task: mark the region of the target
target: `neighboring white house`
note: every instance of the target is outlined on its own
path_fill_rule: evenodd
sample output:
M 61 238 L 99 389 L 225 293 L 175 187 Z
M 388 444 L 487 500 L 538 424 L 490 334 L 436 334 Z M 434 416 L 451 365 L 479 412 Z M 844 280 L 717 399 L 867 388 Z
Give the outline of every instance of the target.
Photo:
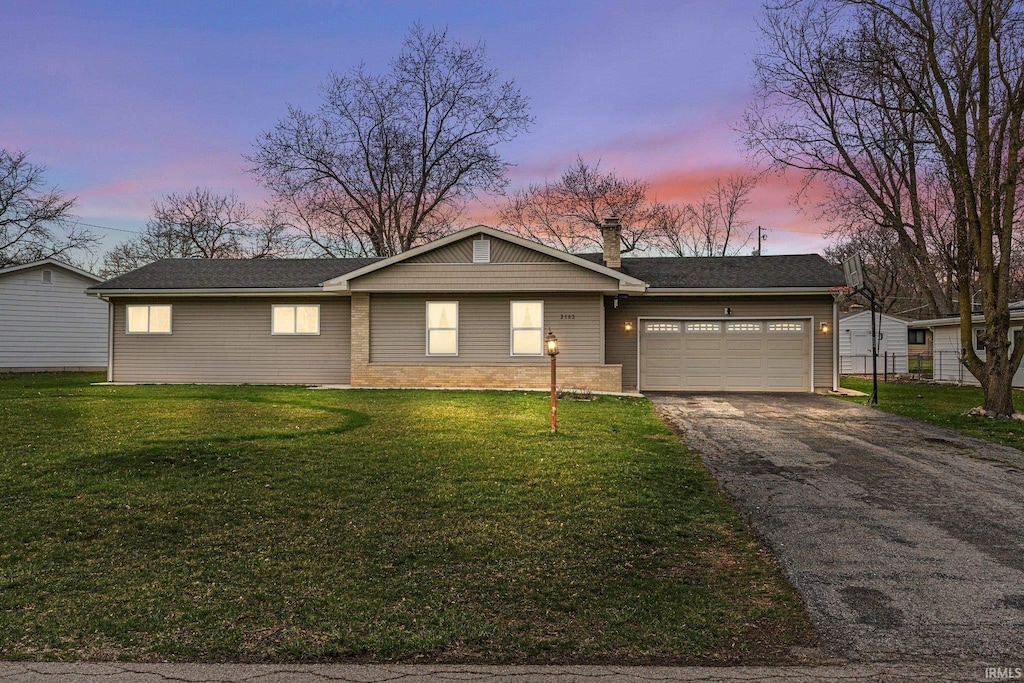
M 960 320 L 958 315 L 944 318 L 917 321 L 910 324 L 910 329 L 924 329 L 931 330 L 933 334 L 933 376 L 935 381 L 979 385 L 978 381 L 960 362 L 961 343 L 960 338 Z M 1024 302 L 1017 302 L 1010 305 L 1011 328 L 1009 333 L 1011 341 L 1016 331 L 1024 328 Z M 979 314 L 972 317 L 972 343 L 980 358 L 985 359 L 984 348 L 978 337 L 978 332 L 985 329 L 983 316 Z M 1013 387 L 1024 388 L 1024 363 L 1014 376 Z
M 842 316 L 839 322 L 839 350 L 841 374 L 867 374 L 872 372 L 871 361 L 872 346 L 871 341 L 871 311 L 863 311 Z M 879 314 L 876 318 L 878 365 L 878 372 L 883 372 L 887 366 L 889 371 L 899 374 L 908 373 L 908 321 L 886 314 Z M 887 356 L 889 365 L 883 366 Z
M 102 279 L 87 272 L 51 259 L 0 269 L 0 371 L 92 370 L 105 369 L 107 362 L 108 308 L 107 302 L 85 295 L 85 290 Z

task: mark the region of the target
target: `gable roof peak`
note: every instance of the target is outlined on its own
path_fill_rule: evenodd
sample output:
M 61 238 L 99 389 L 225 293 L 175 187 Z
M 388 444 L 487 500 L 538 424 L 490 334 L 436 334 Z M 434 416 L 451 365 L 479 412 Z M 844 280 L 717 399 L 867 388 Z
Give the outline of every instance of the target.
M 9 274 L 38 267 L 48 266 L 58 268 L 96 282 L 101 282 L 103 278 L 83 269 L 68 264 L 51 257 L 26 263 L 8 266 L 0 268 L 0 276 Z
M 646 283 L 619 271 L 531 240 L 488 226 L 480 224 L 459 231 L 391 257 L 385 258 L 361 268 L 321 283 L 326 291 L 348 289 L 349 281 L 463 239 L 480 234 L 485 234 L 553 257 L 565 262 L 602 274 L 619 281 L 620 290 L 639 292 L 646 290 Z

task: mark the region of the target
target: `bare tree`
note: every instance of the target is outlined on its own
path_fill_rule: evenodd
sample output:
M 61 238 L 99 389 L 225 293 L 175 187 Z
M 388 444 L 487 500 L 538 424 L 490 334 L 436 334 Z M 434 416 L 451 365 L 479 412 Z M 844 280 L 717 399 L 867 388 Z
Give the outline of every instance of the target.
M 837 264 L 855 253 L 862 254 L 867 279 L 886 312 L 896 313 L 911 310 L 921 313 L 920 317 L 934 317 L 937 313 L 934 305 L 937 292 L 929 288 L 929 284 L 915 276 L 916 268 L 909 262 L 908 251 L 900 241 L 900 232 L 875 221 L 871 203 L 859 192 L 843 192 L 836 188 L 823 206 L 823 214 L 832 227 L 828 233 L 834 243 L 825 251 L 828 258 Z M 936 282 L 942 289 L 941 301 L 948 310 L 955 310 L 957 238 L 953 224 L 952 198 L 946 181 L 934 177 L 918 180 L 916 215 L 928 245 L 928 255 L 936 276 Z M 863 297 L 854 297 L 864 303 L 868 301 Z
M 515 234 L 576 253 L 602 246 L 601 228 L 604 218 L 614 215 L 620 218 L 622 225 L 622 249 L 624 253 L 649 248 L 656 229 L 663 220 L 661 205 L 648 198 L 649 185 L 639 178 L 621 178 L 613 172 L 601 172 L 599 162 L 590 163 L 579 157 L 556 181 L 532 185 L 509 196 L 499 213 L 500 224 Z
M 660 217 L 654 232 L 653 242 L 660 251 L 677 256 L 722 256 L 738 254 L 749 242 L 751 237 L 747 222 L 742 218 L 743 211 L 749 203 L 749 196 L 759 180 L 753 175 L 735 175 L 724 180 L 720 179 L 696 202 L 682 206 L 668 205 L 661 206 Z
M 894 232 L 869 231 L 861 233 L 853 233 L 835 242 L 825 249 L 824 254 L 829 261 L 838 265 L 854 254 L 861 255 L 866 283 L 871 288 L 882 311 L 886 313 L 899 313 L 922 306 L 920 291 L 913 279 L 901 252 L 897 247 Z M 862 294 L 849 295 L 846 301 L 866 305 L 869 301 Z
M 103 274 L 110 276 L 125 272 L 162 258 L 263 258 L 291 255 L 294 240 L 291 223 L 275 208 L 253 211 L 233 193 L 224 195 L 214 193 L 208 189 L 197 188 L 185 194 L 171 194 L 153 205 L 153 214 L 145 229 L 139 236 L 108 251 L 104 258 Z
M 289 106 L 288 115 L 260 137 L 249 160 L 253 172 L 279 197 L 316 250 L 328 255 L 395 255 L 449 231 L 465 200 L 480 192 L 495 191 L 506 186 L 508 164 L 499 156 L 497 145 L 511 140 L 530 125 L 526 99 L 512 81 L 504 81 L 488 66 L 483 45 L 465 46 L 450 39 L 445 31 L 427 30 L 417 24 L 410 32 L 389 73 L 376 76 L 360 66 L 344 75 L 331 74 L 322 89 L 323 102 L 315 113 Z
M 952 313 L 953 305 L 942 282 L 921 214 L 920 181 L 941 172 L 941 166 L 927 143 L 922 118 L 911 102 L 911 97 L 887 77 L 883 66 L 872 61 L 871 55 L 877 53 L 871 28 L 862 24 L 850 9 L 858 0 L 797 0 L 767 10 L 763 21 L 764 51 L 754 58 L 756 99 L 745 116 L 745 141 L 749 149 L 779 167 L 803 171 L 807 180 L 822 179 L 832 193 L 822 207 L 824 215 L 846 228 L 853 222 L 858 230 L 892 231 L 917 281 L 921 282 L 933 315 Z
M 961 319 L 962 362 L 983 384 L 986 408 L 1002 415 L 1013 412 L 1011 380 L 1024 354 L 1024 339 L 1011 348 L 1008 307 L 1012 276 L 1014 228 L 1020 226 L 1021 166 L 1024 150 L 1024 8 L 1019 0 L 795 0 L 783 8 L 769 9 L 764 27 L 769 50 L 756 61 L 762 99 L 747 117 L 748 143 L 780 164 L 826 175 L 837 183 L 858 187 L 873 202 L 879 224 L 894 230 L 916 278 L 926 285 L 938 312 L 945 293 L 919 211 L 921 204 L 920 178 L 947 183 L 953 240 L 957 303 Z M 976 355 L 971 338 L 972 288 L 980 294 L 985 323 L 986 359 Z
M 92 233 L 73 222 L 71 212 L 75 200 L 64 196 L 56 188 L 46 188 L 43 177 L 46 169 L 29 161 L 26 152 L 0 150 L 0 267 L 49 258 L 72 261 L 74 257 L 90 251 L 98 242 Z

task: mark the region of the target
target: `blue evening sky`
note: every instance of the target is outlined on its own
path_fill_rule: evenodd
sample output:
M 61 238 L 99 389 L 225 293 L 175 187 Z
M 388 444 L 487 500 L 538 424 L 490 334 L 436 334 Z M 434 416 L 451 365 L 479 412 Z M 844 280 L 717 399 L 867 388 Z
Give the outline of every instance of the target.
M 756 49 L 759 3 L 749 0 L 590 2 L 148 2 L 16 2 L 0 0 L 4 40 L 0 44 L 5 83 L 0 105 L 0 146 L 28 150 L 33 161 L 47 165 L 49 180 L 79 198 L 75 210 L 84 222 L 136 231 L 144 225 L 153 201 L 168 193 L 205 185 L 257 204 L 264 193 L 246 171 L 243 157 L 260 131 L 272 126 L 290 104 L 315 107 L 320 83 L 330 70 L 343 71 L 363 61 L 372 69 L 386 69 L 412 23 L 444 27 L 460 42 L 484 41 L 493 65 L 530 97 L 534 128 L 502 149 L 513 166 L 513 187 L 555 176 L 579 154 L 621 174 L 645 177 L 661 200 L 686 201 L 695 198 L 716 178 L 745 169 L 747 162 L 735 131 L 750 91 L 751 57 Z M 747 218 L 772 229 L 765 253 L 819 250 L 824 243 L 812 215 L 799 212 L 790 201 L 796 178 L 769 178 L 756 193 Z M 466 218 L 490 223 L 495 200 L 485 199 L 470 207 Z M 109 246 L 130 235 L 109 230 L 104 243 Z

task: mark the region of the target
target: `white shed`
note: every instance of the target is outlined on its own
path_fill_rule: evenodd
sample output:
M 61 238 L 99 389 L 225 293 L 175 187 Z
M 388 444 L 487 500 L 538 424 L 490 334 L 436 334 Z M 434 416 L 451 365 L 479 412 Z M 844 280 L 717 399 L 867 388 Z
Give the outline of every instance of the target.
M 841 317 L 839 323 L 839 340 L 840 374 L 871 374 L 871 311 L 863 311 Z M 908 372 L 908 321 L 886 314 L 879 314 L 876 318 L 878 364 L 877 368 L 880 373 L 885 370 L 884 362 L 888 353 L 888 371 L 900 374 Z
M 102 370 L 107 366 L 108 305 L 105 301 L 85 295 L 85 289 L 103 279 L 81 269 L 50 259 L 0 269 L 0 371 Z

